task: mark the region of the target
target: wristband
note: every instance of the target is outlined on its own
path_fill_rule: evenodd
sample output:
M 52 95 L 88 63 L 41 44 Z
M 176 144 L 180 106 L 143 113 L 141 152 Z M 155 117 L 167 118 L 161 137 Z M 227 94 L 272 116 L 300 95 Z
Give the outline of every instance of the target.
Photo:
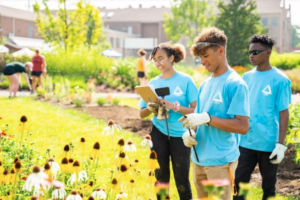
M 180 109 L 180 104 L 177 100 L 174 104 L 173 102 L 174 107 L 173 111 L 176 112 L 178 112 Z

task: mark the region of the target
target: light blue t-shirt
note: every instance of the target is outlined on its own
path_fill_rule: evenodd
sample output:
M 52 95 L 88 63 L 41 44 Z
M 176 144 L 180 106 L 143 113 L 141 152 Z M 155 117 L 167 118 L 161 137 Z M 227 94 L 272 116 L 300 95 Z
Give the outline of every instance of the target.
M 275 146 L 278 141 L 279 137 L 279 112 L 288 109 L 289 105 L 291 102 L 291 83 L 287 76 L 276 68 L 273 68 L 267 71 L 261 72 L 256 70 L 256 68 L 249 72 L 245 73 L 243 77 L 249 88 L 251 114 L 250 119 L 250 125 L 248 133 L 239 137 L 241 137 L 240 146 L 246 148 L 260 151 L 271 152 L 274 150 Z
M 237 73 L 233 69 L 229 69 L 227 72 L 215 78 L 211 76 L 203 82 L 199 90 L 199 96 L 198 94 L 196 113 L 208 112 L 212 116 L 229 119 L 235 117 L 236 115 L 250 117 L 249 108 L 249 94 L 247 85 Z M 199 161 L 198 163 L 192 150 L 192 161 L 198 165 L 203 166 L 219 166 L 237 160 L 239 156 L 238 142 L 235 136 L 235 133 L 225 131 L 212 126 L 201 125 L 197 127 L 196 139 L 199 144 L 195 147 L 198 155 Z
M 176 71 L 176 72 L 171 78 L 167 79 L 160 79 L 160 75 L 151 80 L 148 85 L 153 86 L 156 90 L 156 88 L 169 87 L 170 91 L 170 95 L 166 96 L 165 95 L 165 99 L 171 102 L 178 101 L 182 107 L 189 107 L 190 103 L 191 103 L 197 100 L 198 90 L 192 78 L 188 75 L 184 73 Z M 177 120 L 183 116 L 180 112 L 174 112 L 173 110 L 169 110 L 169 115 L 168 122 L 169 132 L 170 136 L 175 137 L 181 137 L 186 130 L 186 128 L 182 127 L 182 123 Z M 158 120 L 156 115 L 152 119 L 153 125 L 161 132 L 166 135 L 168 135 L 167 130 L 166 124 L 165 120 Z M 147 106 L 144 100 L 142 98 L 139 103 L 139 108 L 146 108 Z

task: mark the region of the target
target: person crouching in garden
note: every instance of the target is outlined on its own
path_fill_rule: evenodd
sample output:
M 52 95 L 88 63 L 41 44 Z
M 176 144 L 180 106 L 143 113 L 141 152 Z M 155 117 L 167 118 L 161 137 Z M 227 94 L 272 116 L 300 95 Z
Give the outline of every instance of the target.
M 232 200 L 232 190 L 234 182 L 234 175 L 238 162 L 239 153 L 238 142 L 236 138 L 236 133 L 241 134 L 246 134 L 249 128 L 249 119 L 250 115 L 249 100 L 249 93 L 248 88 L 245 82 L 229 65 L 227 61 L 226 54 L 227 37 L 224 32 L 214 27 L 203 30 L 198 37 L 197 36 L 191 49 L 192 55 L 201 57 L 201 63 L 207 70 L 213 74 L 200 85 L 195 113 L 185 115 L 178 121 L 183 121 L 182 125 L 191 128 L 192 136 L 187 130 L 183 136 L 184 144 L 188 147 L 195 146 L 198 157 L 197 161 L 196 154 L 192 151 L 193 173 L 193 177 L 199 199 L 209 196 L 201 183 L 203 180 L 226 179 L 232 183 L 224 187 L 223 193 L 220 199 L 225 200 Z M 196 134 L 192 129 L 197 126 Z
M 14 97 L 16 97 L 16 94 L 19 88 L 20 85 L 21 87 L 21 83 L 19 73 L 22 73 L 25 80 L 30 90 L 31 90 L 31 87 L 29 79 L 27 74 L 27 70 L 30 74 L 30 67 L 31 69 L 30 63 L 26 63 L 25 65 L 19 62 L 13 62 L 6 65 L 3 70 L 4 75 L 8 78 L 10 84 L 9 87 L 9 98 Z
M 178 119 L 184 115 L 194 112 L 198 90 L 191 76 L 175 70 L 174 64 L 182 61 L 185 57 L 185 50 L 183 46 L 178 44 L 174 46 L 168 43 L 162 43 L 154 48 L 151 54 L 150 59 L 161 73 L 148 83 L 155 88 L 169 87 L 170 95 L 164 97 L 166 99 L 159 99 L 159 104 L 167 109 L 169 113 L 168 123 L 170 139 L 168 137 L 168 133 L 165 120 L 160 118 L 160 114 L 152 118 L 153 127 L 150 135 L 153 142 L 153 146 L 151 149 L 157 153 L 157 157 L 160 168 L 155 171 L 155 176 L 160 183 L 170 183 L 170 157 L 171 159 L 175 181 L 180 200 L 188 200 L 192 199 L 191 187 L 189 180 L 190 156 L 190 148 L 185 146 L 181 138 L 183 134 L 187 129 L 181 126 L 181 123 L 178 123 Z M 149 101 L 148 106 L 142 98 L 139 103 L 141 119 L 148 116 L 152 113 L 158 113 L 158 111 L 149 106 Z M 160 196 L 157 195 L 158 200 L 160 200 Z

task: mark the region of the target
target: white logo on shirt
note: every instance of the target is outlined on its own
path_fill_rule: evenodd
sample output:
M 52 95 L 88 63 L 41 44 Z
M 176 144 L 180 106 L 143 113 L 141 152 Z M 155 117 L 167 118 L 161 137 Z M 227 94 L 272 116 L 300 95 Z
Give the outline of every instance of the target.
M 175 89 L 175 90 L 173 94 L 176 96 L 181 96 L 183 93 L 181 89 L 180 89 L 178 85 Z
M 271 90 L 270 85 L 267 85 L 262 91 L 262 93 L 266 96 L 271 95 L 272 94 Z
M 220 90 L 213 98 L 213 101 L 216 103 L 222 103 L 223 102 Z

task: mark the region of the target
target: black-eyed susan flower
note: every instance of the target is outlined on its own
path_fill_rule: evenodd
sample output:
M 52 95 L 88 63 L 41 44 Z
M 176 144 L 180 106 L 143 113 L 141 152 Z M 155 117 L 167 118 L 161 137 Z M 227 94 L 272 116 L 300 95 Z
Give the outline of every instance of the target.
M 115 124 L 113 120 L 109 120 L 108 125 L 102 132 L 102 134 L 107 135 L 113 135 L 114 132 L 117 131 L 115 132 L 120 132 L 122 129 L 119 125 Z
M 146 183 L 150 184 L 150 185 L 154 184 L 157 180 L 156 181 L 155 173 L 152 171 L 151 170 L 148 174 L 146 181 Z
M 84 137 L 81 137 L 80 140 L 80 146 L 82 150 L 83 148 L 84 150 L 85 146 L 86 141 Z
M 69 172 L 70 170 L 70 168 L 68 164 L 69 162 L 67 158 L 66 157 L 62 159 L 61 164 L 61 171 L 64 172 Z
M 55 188 L 52 193 L 52 199 L 63 199 L 67 196 L 66 192 L 64 188 Z
M 158 168 L 160 168 L 159 164 L 157 160 L 157 155 L 155 151 L 153 151 L 155 150 L 151 151 L 150 156 L 148 163 L 148 166 L 150 170 L 160 169 Z
M 146 135 L 144 138 L 144 139 L 141 144 L 143 146 L 149 146 L 147 147 L 151 148 L 153 147 L 153 143 L 151 139 L 151 136 L 150 135 Z
M 124 149 L 125 144 L 125 140 L 122 138 L 120 139 L 119 139 L 118 143 L 117 143 L 119 147 L 119 151 L 122 152 Z
M 120 186 L 117 179 L 115 178 L 113 178 L 110 185 L 109 184 L 108 189 L 111 189 L 115 191 L 119 191 L 120 190 Z
M 137 150 L 135 146 L 132 141 L 128 141 L 127 145 L 124 147 L 124 151 L 127 152 L 136 152 Z
M 66 200 L 82 200 L 82 198 L 79 193 L 75 190 L 73 190 L 69 196 L 67 196 Z
M 75 161 L 73 164 L 71 171 L 71 173 L 78 173 L 82 170 L 81 169 L 79 161 Z
M 124 182 L 129 182 L 129 179 L 130 181 L 132 175 L 130 171 L 129 171 L 127 166 L 123 164 L 120 166 L 120 173 L 118 177 L 118 180 L 121 182 L 126 181 Z
M 106 199 L 107 196 L 104 190 L 100 188 L 98 188 L 92 193 L 91 197 L 92 195 L 93 198 L 98 200 L 99 199 Z
M 23 190 L 31 192 L 34 188 L 34 191 L 38 191 L 42 188 L 47 190 L 51 187 L 49 185 L 45 184 L 45 179 L 49 178 L 48 177 L 46 173 L 42 172 L 40 167 L 36 165 L 35 167 L 34 165 L 32 172 L 27 178 L 23 186 Z
M 129 163 L 128 158 L 125 153 L 126 152 L 120 152 L 118 157 L 117 160 L 117 165 L 118 167 L 122 165 L 123 164 L 127 166 L 129 166 Z
M 68 144 L 64 146 L 64 156 L 67 157 L 68 157 L 68 156 L 70 149 L 70 144 L 69 146 Z
M 0 176 L 0 183 L 5 184 L 9 183 L 9 171 L 6 169 L 4 169 Z
M 9 176 L 9 181 L 10 183 L 14 182 L 16 178 L 17 178 L 15 169 L 13 167 L 10 171 Z
M 99 159 L 101 154 L 100 149 L 100 143 L 98 142 L 96 142 L 93 147 L 93 149 L 90 156 L 91 157 L 95 158 L 93 159 L 95 160 Z

